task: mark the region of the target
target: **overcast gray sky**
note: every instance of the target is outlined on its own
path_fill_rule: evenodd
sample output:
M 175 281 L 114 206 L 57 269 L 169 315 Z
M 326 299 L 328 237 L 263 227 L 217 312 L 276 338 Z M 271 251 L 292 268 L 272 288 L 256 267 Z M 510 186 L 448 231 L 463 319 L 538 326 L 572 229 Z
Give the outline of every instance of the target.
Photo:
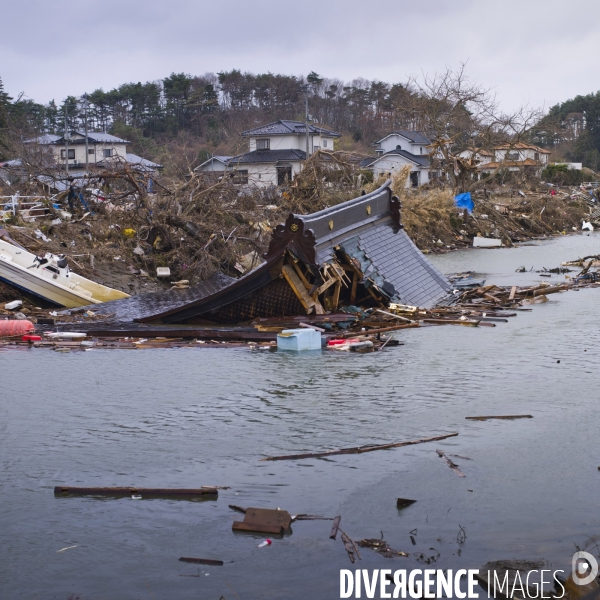
M 13 97 L 21 92 L 38 102 L 114 87 L 122 83 L 155 80 L 181 70 L 194 75 L 238 68 L 242 71 L 305 74 L 313 70 L 324 76 L 350 80 L 358 77 L 403 83 L 411 74 L 431 73 L 468 61 L 468 75 L 487 86 L 493 87 L 506 110 L 524 104 L 548 107 L 560 101 L 600 89 L 600 2 L 596 0 L 459 0 L 452 2 L 445 0 L 311 0 L 292 2 L 265 0 L 228 0 L 224 2 L 189 0 L 76 0 L 20 0 L 3 3 L 0 13 L 0 74 L 6 89 Z

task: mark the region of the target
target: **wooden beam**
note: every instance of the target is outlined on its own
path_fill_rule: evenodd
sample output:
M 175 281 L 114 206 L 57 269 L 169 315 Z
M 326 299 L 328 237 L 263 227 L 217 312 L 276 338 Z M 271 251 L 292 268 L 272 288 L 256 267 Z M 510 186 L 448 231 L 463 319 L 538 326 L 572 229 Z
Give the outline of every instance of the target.
M 282 274 L 309 315 L 314 310 L 316 314 L 324 314 L 323 308 L 319 302 L 310 297 L 295 270 L 289 265 L 283 265 L 282 270 Z
M 354 275 L 352 281 L 351 293 L 350 298 L 350 303 L 353 304 L 356 302 L 357 288 L 359 277 L 358 273 L 354 269 Z
M 295 270 L 303 284 L 308 290 L 312 289 L 312 285 L 309 283 L 301 269 L 297 261 L 296 261 L 292 259 L 292 264 Z

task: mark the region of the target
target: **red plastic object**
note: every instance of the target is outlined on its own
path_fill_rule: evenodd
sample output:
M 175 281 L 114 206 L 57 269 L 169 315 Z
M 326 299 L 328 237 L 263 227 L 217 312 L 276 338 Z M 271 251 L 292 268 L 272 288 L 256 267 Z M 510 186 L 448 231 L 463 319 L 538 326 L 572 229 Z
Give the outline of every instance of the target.
M 343 345 L 341 344 L 360 342 L 359 338 L 350 338 L 348 339 L 332 339 L 327 342 L 327 345 L 330 346 Z
M 16 336 L 25 334 L 31 331 L 35 328 L 33 323 L 27 320 L 0 320 L 0 336 Z
M 35 335 L 23 335 L 22 337 L 22 341 L 32 342 L 37 341 L 41 341 L 41 336 Z

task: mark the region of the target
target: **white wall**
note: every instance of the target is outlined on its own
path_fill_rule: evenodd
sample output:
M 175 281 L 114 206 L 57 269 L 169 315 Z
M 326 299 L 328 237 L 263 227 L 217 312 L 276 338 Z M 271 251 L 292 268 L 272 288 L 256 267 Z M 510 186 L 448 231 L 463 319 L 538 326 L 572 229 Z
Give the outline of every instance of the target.
M 216 159 L 212 159 L 204 164 L 198 170 L 202 172 L 224 172 L 227 168 L 226 164 Z
M 125 160 L 126 150 L 126 144 L 118 143 L 108 143 L 96 144 L 88 143 L 88 148 L 96 151 L 92 154 L 88 154 L 88 163 L 93 164 L 97 162 L 115 160 L 119 159 Z M 86 161 L 86 147 L 84 143 L 77 143 L 79 144 L 55 145 L 51 146 L 52 148 L 55 161 L 59 164 L 64 164 L 65 160 L 61 155 L 61 151 L 66 148 L 69 150 L 75 150 L 75 159 L 69 159 L 69 164 L 79 163 L 85 165 Z M 109 159 L 105 159 L 103 149 L 112 149 L 113 158 Z
M 389 155 L 385 155 L 368 168 L 373 171 L 373 172 L 376 177 L 380 175 L 387 176 L 388 172 L 392 174 L 397 172 L 403 167 L 408 164 L 411 168 L 411 172 L 417 171 L 420 172 L 419 179 L 419 184 L 423 185 L 429 182 L 429 170 L 419 166 L 399 155 L 395 154 L 391 154 Z M 410 187 L 410 183 L 408 180 L 406 187 Z
M 256 151 L 256 139 L 270 139 L 270 150 L 285 150 L 292 149 L 306 151 L 306 135 L 274 135 L 272 136 L 258 136 L 249 138 L 249 151 Z M 314 148 L 318 146 L 323 150 L 323 140 L 327 139 L 327 150 L 333 149 L 334 142 L 334 138 L 329 138 L 319 135 L 311 135 L 309 138 L 309 151 L 312 155 Z
M 248 186 L 266 187 L 277 186 L 278 176 L 276 163 L 254 163 L 252 164 L 241 164 L 232 168 L 238 171 L 248 170 Z M 291 161 L 288 163 L 292 168 L 292 181 L 296 176 L 302 170 L 303 161 Z

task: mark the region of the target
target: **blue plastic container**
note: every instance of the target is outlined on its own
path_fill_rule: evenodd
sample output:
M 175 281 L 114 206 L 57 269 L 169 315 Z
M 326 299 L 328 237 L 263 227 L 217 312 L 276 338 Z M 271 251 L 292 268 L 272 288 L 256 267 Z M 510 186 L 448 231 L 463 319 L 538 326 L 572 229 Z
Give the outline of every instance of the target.
M 278 349 L 283 350 L 301 351 L 306 350 L 320 350 L 322 346 L 321 341 L 321 333 L 313 329 L 306 328 L 302 329 L 292 329 L 282 331 L 277 337 L 277 345 Z

